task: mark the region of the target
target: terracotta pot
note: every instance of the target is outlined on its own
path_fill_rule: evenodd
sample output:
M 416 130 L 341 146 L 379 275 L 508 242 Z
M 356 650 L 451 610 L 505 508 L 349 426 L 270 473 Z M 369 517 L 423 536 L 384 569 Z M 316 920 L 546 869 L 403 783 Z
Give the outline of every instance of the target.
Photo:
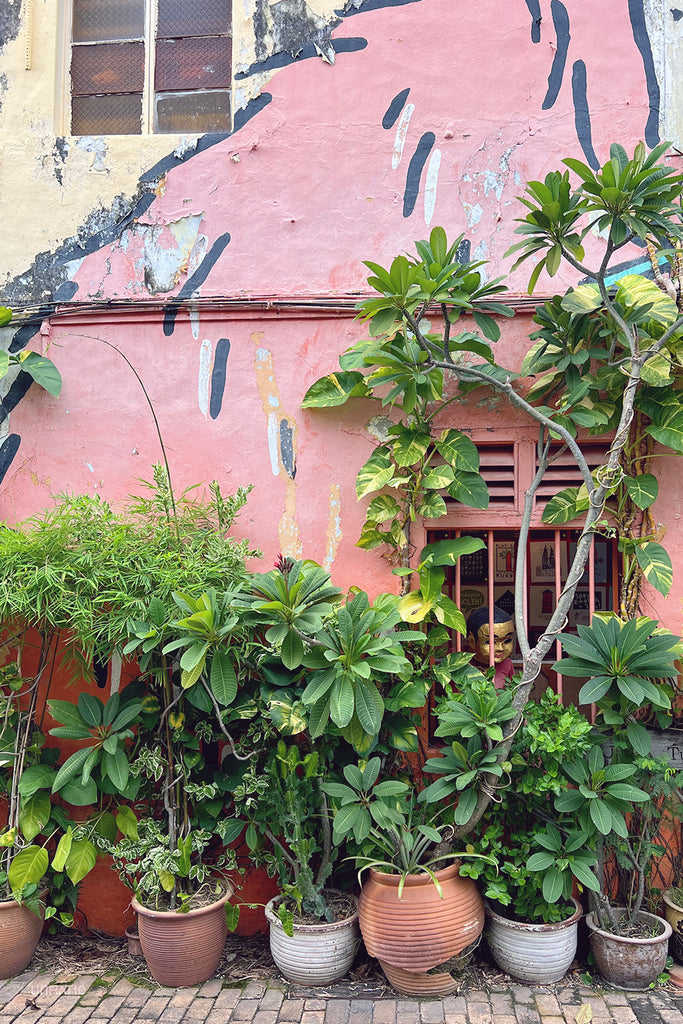
M 138 931 L 143 953 L 151 974 L 158 983 L 167 987 L 183 987 L 197 985 L 209 979 L 216 971 L 225 943 L 227 932 L 225 905 L 232 894 L 232 888 L 228 885 L 224 895 L 212 904 L 182 913 L 174 911 L 158 911 L 145 908 L 134 899 L 130 902 L 137 915 Z
M 265 914 L 270 926 L 270 949 L 275 964 L 287 980 L 307 985 L 325 985 L 342 979 L 353 963 L 360 941 L 357 906 L 353 914 L 343 920 L 330 923 L 304 924 L 294 923 L 292 938 L 286 934 L 274 908 L 281 897 L 277 896 L 265 906 Z
M 125 937 L 127 941 L 127 950 L 130 955 L 137 957 L 142 957 L 143 953 L 139 935 L 137 925 L 126 928 L 125 933 Z
M 668 941 L 672 933 L 671 925 L 664 919 L 646 912 L 638 914 L 638 922 L 646 925 L 653 935 L 643 938 L 623 937 L 600 929 L 592 913 L 586 919 L 590 935 L 591 947 L 599 973 L 612 987 L 632 991 L 646 991 L 665 968 L 668 950 Z M 615 910 L 618 921 L 626 914 L 626 910 Z
M 672 896 L 672 889 L 663 893 L 663 899 L 665 906 L 665 917 L 672 928 L 672 954 L 679 963 L 683 963 L 683 908 L 680 904 L 680 899 L 674 900 Z
M 445 995 L 455 991 L 459 982 L 449 972 L 426 974 L 455 957 L 480 936 L 484 923 L 484 908 L 482 899 L 473 880 L 459 877 L 459 866 L 457 862 L 435 873 L 444 894 L 441 898 L 430 876 L 424 873 L 407 876 L 400 900 L 397 895 L 401 876 L 382 873 L 373 869 L 362 890 L 359 901 L 359 922 L 362 935 L 368 952 L 378 959 L 389 981 L 400 993 L 408 995 L 430 994 Z
M 549 924 L 513 921 L 496 912 L 490 904 L 486 904 L 488 945 L 493 958 L 499 967 L 514 978 L 525 983 L 538 984 L 551 984 L 562 979 L 573 961 L 577 946 L 578 923 L 582 916 L 582 908 L 576 900 L 572 900 L 575 910 L 570 917 L 562 921 Z
M 39 917 L 27 908 L 18 904 L 15 900 L 0 901 L 0 979 L 6 979 L 24 970 L 32 959 L 41 936 L 43 925 L 43 913 L 41 905 L 41 916 Z

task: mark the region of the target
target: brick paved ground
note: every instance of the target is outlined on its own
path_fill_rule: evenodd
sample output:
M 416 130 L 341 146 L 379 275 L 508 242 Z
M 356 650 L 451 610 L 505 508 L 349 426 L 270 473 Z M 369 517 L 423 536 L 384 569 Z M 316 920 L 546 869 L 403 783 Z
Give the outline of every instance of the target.
M 312 990 L 291 987 L 284 981 L 252 981 L 241 987 L 231 987 L 218 978 L 194 988 L 176 990 L 136 983 L 111 973 L 103 976 L 64 974 L 54 976 L 31 969 L 0 984 L 0 1024 L 135 1024 L 157 1021 L 161 1024 L 229 1024 L 441 1024 L 590 1024 L 683 1024 L 683 993 L 663 991 L 627 994 L 613 991 L 601 991 L 579 985 L 562 985 L 533 989 L 515 984 L 495 986 L 488 991 L 468 989 L 465 993 L 441 999 L 418 1000 L 401 997 L 349 997 L 340 985 L 339 995 L 331 988 L 323 998 Z

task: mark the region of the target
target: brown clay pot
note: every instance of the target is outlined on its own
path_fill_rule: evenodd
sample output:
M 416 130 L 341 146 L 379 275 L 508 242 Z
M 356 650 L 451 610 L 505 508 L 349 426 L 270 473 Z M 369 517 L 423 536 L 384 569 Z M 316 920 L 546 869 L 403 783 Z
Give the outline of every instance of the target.
M 43 925 L 42 910 L 40 917 L 14 900 L 0 902 L 0 979 L 6 979 L 24 970 L 32 959 L 41 936 Z
M 652 934 L 643 938 L 623 937 L 600 929 L 593 914 L 589 914 L 586 919 L 590 935 L 591 947 L 599 973 L 613 987 L 630 991 L 646 991 L 665 968 L 668 950 L 668 941 L 672 933 L 671 925 L 664 919 L 641 910 L 637 921 L 647 927 Z M 618 920 L 625 914 L 625 910 L 614 910 Z
M 378 959 L 388 980 L 398 992 L 408 995 L 446 995 L 456 990 L 459 981 L 448 972 L 426 974 L 460 953 L 480 936 L 484 923 L 484 907 L 482 899 L 473 881 L 459 876 L 459 866 L 457 862 L 435 873 L 443 892 L 443 899 L 427 873 L 407 875 L 400 900 L 397 895 L 401 876 L 382 873 L 373 869 L 362 890 L 359 901 L 359 923 L 367 951 Z
M 209 979 L 216 971 L 225 943 L 227 932 L 225 905 L 232 894 L 232 888 L 228 886 L 223 896 L 211 905 L 181 913 L 174 911 L 158 911 L 145 908 L 134 899 L 130 902 L 137 915 L 138 932 L 143 953 L 151 974 L 158 983 L 166 987 L 183 987 L 197 985 Z

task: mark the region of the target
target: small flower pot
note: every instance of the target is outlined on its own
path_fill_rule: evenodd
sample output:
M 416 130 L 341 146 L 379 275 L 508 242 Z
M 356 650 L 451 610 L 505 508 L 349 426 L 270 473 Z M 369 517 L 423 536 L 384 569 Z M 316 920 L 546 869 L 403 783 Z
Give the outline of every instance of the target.
M 680 905 L 683 900 L 677 896 L 673 898 L 673 890 L 669 890 L 663 893 L 663 901 L 665 905 L 665 917 L 672 928 L 672 936 L 671 951 L 673 956 L 678 963 L 683 963 L 683 906 Z
M 277 967 L 287 980 L 305 985 L 317 986 L 330 984 L 344 977 L 353 963 L 360 941 L 357 906 L 351 915 L 339 921 L 292 925 L 294 933 L 291 937 L 285 933 L 275 908 L 281 897 L 277 896 L 270 900 L 264 909 L 269 925 L 271 955 Z
M 133 899 L 132 906 L 137 915 L 138 930 L 143 953 L 151 974 L 155 981 L 166 987 L 185 987 L 200 984 L 212 977 L 218 967 L 227 935 L 225 905 L 232 894 L 232 888 L 228 886 L 223 895 L 213 903 L 185 912 L 152 910 L 143 906 Z
M 7 979 L 24 970 L 29 964 L 33 957 L 41 936 L 44 921 L 42 907 L 40 917 L 14 900 L 0 901 L 0 979 Z
M 443 892 L 441 897 L 429 874 L 421 873 L 407 876 L 400 899 L 398 893 L 401 876 L 384 873 L 371 869 L 362 890 L 359 902 L 359 920 L 361 931 L 368 953 L 378 959 L 389 982 L 399 993 L 407 995 L 448 995 L 457 989 L 459 981 L 446 967 L 440 973 L 434 969 L 451 961 L 480 937 L 484 923 L 484 908 L 482 899 L 472 879 L 459 876 L 459 866 L 457 862 L 435 873 Z
M 487 903 L 486 908 L 488 923 L 486 935 L 490 951 L 497 965 L 512 977 L 527 984 L 552 984 L 562 979 L 572 963 L 576 953 L 578 924 L 582 916 L 582 907 L 573 899 L 574 913 L 563 921 L 548 924 L 516 921 L 503 917 Z
M 665 919 L 643 911 L 638 916 L 638 922 L 645 925 L 650 934 L 642 938 L 621 936 L 600 929 L 593 914 L 589 914 L 586 919 L 590 935 L 591 947 L 599 973 L 606 982 L 613 987 L 629 991 L 645 991 L 656 981 L 658 976 L 665 969 L 668 952 L 668 941 L 672 934 L 671 926 Z M 618 921 L 626 915 L 626 911 L 617 909 L 615 913 Z

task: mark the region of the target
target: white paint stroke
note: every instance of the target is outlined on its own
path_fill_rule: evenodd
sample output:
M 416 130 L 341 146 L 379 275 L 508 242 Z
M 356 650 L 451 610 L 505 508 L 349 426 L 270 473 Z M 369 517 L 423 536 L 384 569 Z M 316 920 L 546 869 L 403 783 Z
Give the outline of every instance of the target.
M 114 651 L 111 657 L 110 690 L 112 695 L 120 689 L 121 676 L 122 672 L 122 658 L 119 652 Z
M 429 161 L 425 178 L 424 206 L 425 224 L 429 227 L 433 217 L 436 202 L 438 178 L 441 161 L 441 150 L 435 149 L 432 153 Z
M 210 340 L 205 339 L 201 342 L 199 361 L 198 384 L 198 397 L 199 409 L 206 419 L 208 412 L 212 354 L 212 346 Z
M 268 444 L 272 473 L 275 477 L 279 476 L 280 469 L 279 458 L 279 427 L 278 418 L 275 413 L 269 413 L 267 430 Z
M 396 169 L 399 165 L 401 161 L 410 121 L 415 109 L 414 104 L 407 104 L 403 111 L 397 127 L 392 158 L 392 169 Z

